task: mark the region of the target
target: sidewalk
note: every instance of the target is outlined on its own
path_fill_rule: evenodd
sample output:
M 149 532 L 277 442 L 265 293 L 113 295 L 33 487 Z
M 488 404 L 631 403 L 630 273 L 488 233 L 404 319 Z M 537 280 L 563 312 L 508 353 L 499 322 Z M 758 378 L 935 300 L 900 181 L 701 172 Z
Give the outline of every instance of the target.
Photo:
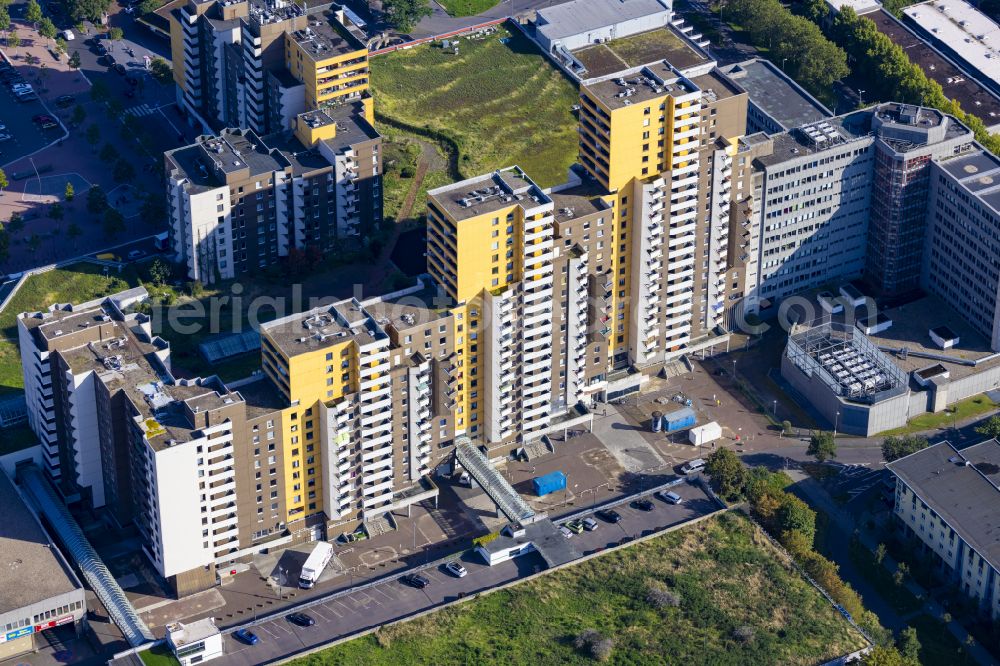
M 840 568 L 841 577 L 863 596 L 865 607 L 875 612 L 883 625 L 897 632 L 906 627 L 908 620 L 923 613 L 940 620 L 946 611 L 928 593 L 924 588 L 910 578 L 906 582 L 907 589 L 917 598 L 926 601 L 921 609 L 902 617 L 895 612 L 856 569 L 850 559 L 849 550 L 850 537 L 856 534 L 865 548 L 874 552 L 878 545 L 873 537 L 858 529 L 852 516 L 838 507 L 818 482 L 799 469 L 787 469 L 786 473 L 795 481 L 794 489 L 800 491 L 810 505 L 824 512 L 841 533 L 841 538 L 831 539 L 829 543 L 834 561 Z M 949 631 L 980 666 L 993 666 L 997 663 L 985 648 L 977 642 L 970 644 L 965 642 L 970 633 L 957 621 L 952 619 L 947 625 Z M 895 573 L 898 564 L 887 554 L 882 563 L 890 573 Z

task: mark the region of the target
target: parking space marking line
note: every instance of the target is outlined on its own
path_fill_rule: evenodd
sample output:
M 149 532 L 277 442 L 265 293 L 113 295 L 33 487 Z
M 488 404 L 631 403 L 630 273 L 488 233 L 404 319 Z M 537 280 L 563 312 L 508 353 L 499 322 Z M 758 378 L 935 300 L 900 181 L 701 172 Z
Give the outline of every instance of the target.
M 336 616 L 338 619 L 343 617 L 343 614 L 334 607 L 333 605 L 328 603 L 329 604 L 323 604 L 323 608 L 324 608 Z
M 381 586 L 376 586 L 378 587 L 370 588 L 373 590 L 384 596 L 386 599 L 391 601 L 395 599 L 395 597 L 386 592 Z
M 310 607 L 309 611 L 322 619 L 327 622 L 331 620 L 322 613 L 320 611 L 321 606 L 316 606 Z

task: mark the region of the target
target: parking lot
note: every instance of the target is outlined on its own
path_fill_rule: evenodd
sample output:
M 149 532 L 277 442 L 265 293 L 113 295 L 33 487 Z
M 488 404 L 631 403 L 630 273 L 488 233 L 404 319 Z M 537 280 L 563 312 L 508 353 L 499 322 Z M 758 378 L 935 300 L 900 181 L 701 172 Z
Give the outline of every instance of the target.
M 3 127 L 0 131 L 0 135 L 10 135 L 11 138 L 0 141 L 0 164 L 7 164 L 34 153 L 57 140 L 67 135 L 65 128 L 60 125 L 49 129 L 42 129 L 32 118 L 41 115 L 53 116 L 40 98 L 20 102 L 6 83 L 0 88 L 0 123 Z M 37 91 L 37 81 L 33 79 L 30 66 L 22 66 L 18 63 L 17 72 Z
M 419 572 L 431 582 L 426 588 L 418 589 L 394 577 L 359 590 L 346 592 L 301 609 L 316 621 L 314 626 L 300 627 L 287 620 L 286 613 L 250 627 L 260 641 L 251 647 L 228 634 L 225 639 L 226 656 L 217 661 L 232 664 L 253 664 L 265 662 L 314 646 L 322 645 L 343 636 L 409 616 L 484 590 L 497 587 L 541 571 L 546 567 L 542 559 L 536 552 L 489 568 L 476 553 L 469 551 L 459 559 L 469 574 L 459 578 L 445 570 L 443 561 Z M 707 515 L 719 508 L 697 485 L 682 484 L 672 489 L 684 498 L 683 503 L 675 506 L 653 498 L 654 510 L 646 512 L 632 507 L 628 501 L 614 508 L 622 518 L 617 524 L 598 519 L 598 529 L 570 537 L 577 549 L 585 555 Z M 254 624 L 253 617 L 245 617 L 249 624 Z M 288 572 L 293 578 L 297 572 Z

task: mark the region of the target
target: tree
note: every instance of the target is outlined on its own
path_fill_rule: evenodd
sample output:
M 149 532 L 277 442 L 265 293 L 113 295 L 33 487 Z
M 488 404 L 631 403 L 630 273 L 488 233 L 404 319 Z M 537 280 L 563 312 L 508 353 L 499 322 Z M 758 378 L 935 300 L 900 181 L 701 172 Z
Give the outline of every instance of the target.
M 116 161 L 120 155 L 117 150 L 111 143 L 105 143 L 100 152 L 99 157 L 102 161 L 110 163 Z
M 112 0 L 68 0 L 70 11 L 74 19 L 79 20 L 86 19 L 96 24 L 101 20 L 103 14 L 107 12 L 111 5 Z
M 90 124 L 85 132 L 85 139 L 91 146 L 95 146 L 100 140 L 100 128 L 95 124 Z
M 35 27 L 43 18 L 43 16 L 41 8 L 39 4 L 36 0 L 30 0 L 27 4 L 24 16 L 26 21 L 31 22 Z
M 64 198 L 68 203 L 73 201 L 75 194 L 75 189 L 72 183 L 67 181 L 64 193 Z
M 777 525 L 780 533 L 788 531 L 798 531 L 812 543 L 815 536 L 815 527 L 816 513 L 800 499 L 789 493 L 784 493 L 777 512 Z
M 23 215 L 19 212 L 13 212 L 10 217 L 7 228 L 10 233 L 15 234 L 23 230 L 25 225 Z
M 163 3 L 159 0 L 142 0 L 138 6 L 138 11 L 139 15 L 143 15 L 151 13 L 157 10 Z
M 123 215 L 117 210 L 109 207 L 104 210 L 103 219 L 103 231 L 108 236 L 114 237 L 125 231 L 125 223 Z
M 123 30 L 118 27 L 111 27 L 108 32 L 108 38 L 112 43 L 112 45 L 117 42 L 121 41 L 124 36 Z
M 737 498 L 742 494 L 746 477 L 746 470 L 739 458 L 729 449 L 721 448 L 714 451 L 706 460 L 706 471 L 711 478 L 713 484 L 721 495 L 729 499 Z
M 3 8 L 4 9 L 0 9 L 0 32 L 5 32 L 10 29 L 11 24 L 11 20 L 7 9 Z
M 1000 438 L 1000 416 L 993 416 L 975 429 L 977 433 L 991 439 Z
M 0 193 L 8 186 L 9 186 L 9 182 L 5 172 L 1 167 L 0 170 Z
M 74 125 L 78 126 L 82 124 L 86 117 L 86 111 L 82 105 L 78 104 L 75 107 L 71 116 L 71 121 Z
M 140 214 L 143 220 L 157 224 L 164 222 L 166 217 L 167 212 L 165 202 L 162 195 L 156 194 L 151 194 L 144 199 L 141 207 Z
M 72 240 L 82 235 L 82 230 L 76 222 L 71 222 L 67 230 L 67 234 Z
M 170 266 L 162 259 L 158 257 L 148 264 L 148 270 L 151 282 L 157 286 L 161 286 L 169 279 L 171 272 Z
M 81 57 L 78 51 L 74 51 L 70 57 L 68 61 L 69 66 L 74 69 L 79 69 L 81 65 Z
M 386 21 L 399 32 L 404 33 L 409 32 L 422 19 L 431 15 L 432 11 L 427 0 L 384 0 L 382 4 Z
M 887 553 L 887 546 L 883 543 L 879 543 L 876 548 L 874 552 L 874 558 L 877 564 L 881 566 Z
M 807 454 L 815 457 L 820 463 L 836 457 L 836 444 L 832 432 L 822 431 L 817 431 L 812 434 L 807 450 Z
M 99 185 L 94 185 L 87 191 L 87 208 L 88 212 L 97 215 L 102 213 L 107 207 L 107 196 L 103 190 Z
M 877 645 L 866 655 L 862 659 L 862 663 L 866 666 L 910 666 L 903 658 L 897 649 L 891 646 L 887 646 Z
M 56 37 L 55 42 L 55 49 L 58 53 L 65 54 L 67 50 L 67 44 L 65 40 L 61 37 Z
M 897 646 L 903 658 L 914 663 L 919 663 L 919 653 L 921 648 L 921 644 L 918 638 L 916 629 L 912 627 L 908 627 L 901 632 L 897 642 Z
M 103 80 L 99 79 L 94 81 L 91 87 L 90 94 L 91 98 L 96 102 L 101 103 L 107 102 L 110 97 L 110 90 L 107 84 Z
M 118 159 L 115 163 L 113 170 L 113 177 L 116 182 L 123 183 L 131 181 L 135 178 L 135 170 L 131 163 L 124 159 Z
M 57 202 L 51 205 L 49 209 L 49 217 L 54 220 L 62 220 L 64 216 L 64 209 L 62 204 Z
M 152 59 L 150 65 L 150 70 L 153 77 L 156 80 L 160 83 L 166 85 L 170 83 L 172 79 L 172 71 L 170 65 L 162 58 L 158 56 Z
M 20 46 L 21 42 L 20 38 L 17 31 L 16 27 L 12 27 L 9 31 L 6 38 L 7 45 L 12 49 L 16 50 Z
M 6 261 L 9 257 L 10 238 L 5 228 L 0 224 L 0 261 Z
M 904 435 L 902 436 L 889 436 L 884 439 L 881 448 L 883 457 L 886 462 L 891 462 L 926 448 L 929 444 L 927 439 L 920 435 Z
M 55 38 L 58 32 L 52 20 L 47 17 L 42 17 L 39 23 L 38 28 L 39 34 L 47 39 L 51 40 Z

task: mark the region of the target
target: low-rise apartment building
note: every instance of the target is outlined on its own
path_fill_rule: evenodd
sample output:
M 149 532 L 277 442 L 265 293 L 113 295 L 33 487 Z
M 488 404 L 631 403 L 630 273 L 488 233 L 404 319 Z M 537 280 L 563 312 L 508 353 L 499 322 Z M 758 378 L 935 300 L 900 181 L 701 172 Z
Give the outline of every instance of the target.
M 997 518 L 1000 514 L 1000 441 L 990 440 L 960 450 L 946 441 L 887 464 L 896 479 L 894 515 L 906 534 L 922 543 L 922 552 L 931 559 L 946 580 L 979 604 L 981 611 L 994 620 L 1000 617 L 1000 540 L 997 536 Z

